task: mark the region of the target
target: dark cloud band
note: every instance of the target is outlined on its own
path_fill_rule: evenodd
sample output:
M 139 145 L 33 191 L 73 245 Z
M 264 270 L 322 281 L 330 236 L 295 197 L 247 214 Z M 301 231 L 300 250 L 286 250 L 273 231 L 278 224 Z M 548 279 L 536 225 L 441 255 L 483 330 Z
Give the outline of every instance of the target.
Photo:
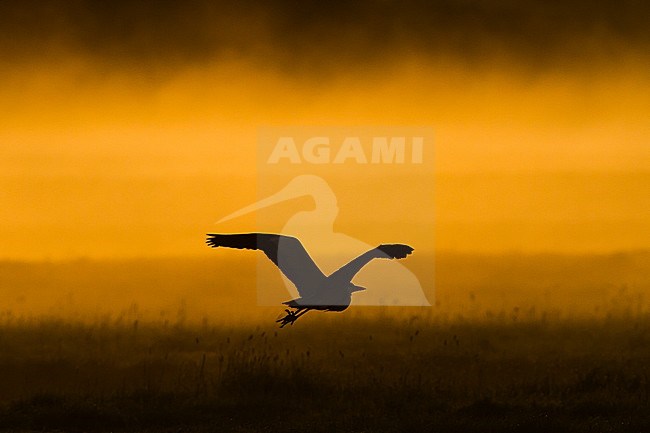
M 426 1 L 422 0 L 300 1 L 283 0 L 279 1 L 245 0 L 237 2 L 144 0 L 141 1 L 32 0 L 0 3 L 0 54 L 4 61 L 42 56 L 48 50 L 57 50 L 92 59 L 107 65 L 136 64 L 155 68 L 215 61 L 226 56 L 243 56 L 262 65 L 297 70 L 371 64 L 380 64 L 393 56 L 452 56 L 471 62 L 483 62 L 497 55 L 504 55 L 522 63 L 543 66 L 584 59 L 616 57 L 622 49 L 646 53 L 650 44 L 650 3 L 631 0 L 480 0 L 476 1 L 452 0 Z

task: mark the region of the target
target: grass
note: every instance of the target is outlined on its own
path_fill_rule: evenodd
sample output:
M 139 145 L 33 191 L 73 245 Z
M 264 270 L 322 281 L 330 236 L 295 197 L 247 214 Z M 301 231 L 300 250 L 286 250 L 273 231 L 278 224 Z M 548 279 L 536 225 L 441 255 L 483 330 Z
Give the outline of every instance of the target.
M 0 338 L 1 428 L 5 430 L 112 431 L 278 431 L 413 431 L 426 430 L 470 432 L 477 431 L 644 431 L 650 426 L 649 397 L 650 319 L 643 317 L 619 320 L 514 323 L 495 320 L 457 322 L 428 320 L 416 317 L 347 318 L 338 316 L 300 323 L 289 329 L 198 326 L 75 324 L 56 320 L 3 327 Z
M 204 259 L 44 263 L 0 262 L 0 431 L 132 432 L 301 431 L 401 432 L 406 431 L 471 432 L 650 432 L 650 368 L 650 254 L 646 252 L 592 256 L 436 256 L 435 307 L 422 309 L 353 307 L 341 314 L 311 312 L 292 326 L 279 330 L 274 322 L 281 307 L 255 307 L 254 255 L 248 262 Z

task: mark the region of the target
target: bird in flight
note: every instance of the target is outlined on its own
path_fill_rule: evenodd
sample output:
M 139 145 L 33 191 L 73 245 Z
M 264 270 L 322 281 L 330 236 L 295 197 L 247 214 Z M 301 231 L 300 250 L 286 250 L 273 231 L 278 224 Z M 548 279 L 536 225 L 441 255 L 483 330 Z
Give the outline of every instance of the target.
M 296 287 L 300 297 L 282 303 L 288 307 L 285 316 L 277 320 L 281 327 L 293 323 L 300 317 L 311 310 L 332 311 L 343 311 L 350 305 L 352 293 L 366 289 L 351 282 L 354 277 L 367 263 L 376 258 L 389 259 L 401 259 L 412 253 L 413 248 L 403 244 L 383 244 L 366 252 L 355 258 L 328 276 L 324 275 L 297 238 L 280 234 L 258 233 L 247 233 L 243 234 L 207 234 L 206 244 L 214 248 L 221 247 L 256 250 L 261 250 Z

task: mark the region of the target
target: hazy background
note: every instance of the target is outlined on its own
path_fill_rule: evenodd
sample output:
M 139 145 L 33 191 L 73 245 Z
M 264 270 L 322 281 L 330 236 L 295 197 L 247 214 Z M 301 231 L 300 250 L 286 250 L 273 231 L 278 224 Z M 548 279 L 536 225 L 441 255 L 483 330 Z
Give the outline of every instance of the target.
M 255 200 L 255 149 L 259 125 L 430 125 L 436 131 L 436 204 L 431 229 L 435 231 L 439 276 L 452 269 L 444 257 L 524 257 L 530 269 L 547 266 L 540 256 L 560 254 L 555 260 L 592 260 L 583 268 L 565 267 L 546 288 L 575 274 L 588 280 L 594 269 L 615 265 L 617 256 L 645 264 L 650 240 L 650 75 L 650 11 L 645 3 L 634 1 L 447 1 L 405 1 L 326 2 L 137 2 L 45 1 L 1 2 L 0 12 L 0 258 L 7 260 L 1 289 L 25 311 L 43 311 L 44 293 L 21 297 L 8 269 L 21 262 L 53 261 L 67 267 L 82 260 L 108 259 L 114 264 L 129 258 L 192 257 L 205 269 L 231 256 L 205 248 L 202 237 L 206 231 L 246 231 L 251 220 L 245 218 L 217 227 L 214 221 Z M 476 280 L 475 287 L 507 280 L 538 301 L 522 287 L 536 275 L 523 273 L 509 281 L 508 268 Z M 121 308 L 134 299 L 155 304 L 161 297 L 141 295 L 152 283 L 153 274 L 118 300 Z M 91 300 L 98 287 L 67 281 L 60 284 Z M 104 288 L 108 299 L 113 287 L 128 283 L 142 268 L 132 264 L 122 282 Z M 170 295 L 168 306 L 185 298 L 202 299 L 198 292 L 180 291 Z M 624 272 L 624 278 L 600 279 L 603 285 L 647 280 Z M 106 299 L 98 299 L 80 309 L 110 305 Z M 97 271 L 97 285 L 114 273 Z M 595 283 L 585 287 L 608 299 Z M 442 297 L 451 285 L 438 285 Z M 477 264 L 467 264 L 466 272 L 475 272 Z M 179 281 L 181 269 L 167 280 Z
M 0 0 L 0 431 L 128 432 L 303 431 L 622 432 L 649 431 L 650 273 L 650 3 L 637 0 L 254 1 L 182 1 Z M 435 254 L 420 248 L 402 263 L 417 274 L 433 307 L 351 307 L 342 314 L 311 312 L 292 326 L 276 327 L 282 306 L 257 306 L 258 283 L 281 289 L 281 281 L 256 280 L 257 252 L 206 248 L 206 231 L 243 232 L 255 227 L 255 213 L 215 226 L 215 221 L 256 200 L 256 149 L 258 126 L 431 126 L 435 134 L 435 206 L 421 206 L 420 215 L 430 211 Z M 347 216 L 364 212 L 354 186 L 337 194 L 341 210 L 334 229 L 372 244 L 380 235 Z M 279 227 L 298 210 L 311 210 L 315 204 L 304 196 L 257 213 Z M 376 184 L 376 196 L 404 187 L 392 177 Z M 403 238 L 380 240 L 420 244 L 407 226 Z

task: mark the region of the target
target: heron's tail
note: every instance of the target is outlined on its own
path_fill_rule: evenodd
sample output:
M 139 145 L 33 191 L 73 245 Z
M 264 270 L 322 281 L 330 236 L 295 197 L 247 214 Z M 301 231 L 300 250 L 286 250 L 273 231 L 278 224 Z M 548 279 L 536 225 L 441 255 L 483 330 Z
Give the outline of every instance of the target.
M 408 245 L 400 244 L 382 244 L 376 248 L 388 257 L 380 256 L 381 258 L 399 259 L 405 258 L 407 255 L 411 254 L 414 249 Z
M 298 302 L 302 299 L 300 298 L 296 298 L 298 299 L 295 299 L 283 302 L 281 303 L 289 307 L 293 308 L 297 308 L 301 307 L 300 303 Z

